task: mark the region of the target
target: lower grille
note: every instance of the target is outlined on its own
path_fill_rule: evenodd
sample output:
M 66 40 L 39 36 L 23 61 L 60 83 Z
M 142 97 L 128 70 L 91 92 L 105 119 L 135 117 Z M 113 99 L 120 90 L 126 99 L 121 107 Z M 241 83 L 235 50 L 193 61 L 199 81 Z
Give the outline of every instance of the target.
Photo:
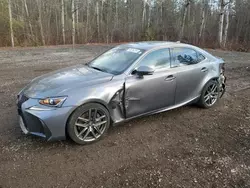
M 24 121 L 26 126 L 27 126 L 27 129 L 31 132 L 40 133 L 45 134 L 44 128 L 42 123 L 39 118 L 29 113 L 24 113 L 23 116 Z

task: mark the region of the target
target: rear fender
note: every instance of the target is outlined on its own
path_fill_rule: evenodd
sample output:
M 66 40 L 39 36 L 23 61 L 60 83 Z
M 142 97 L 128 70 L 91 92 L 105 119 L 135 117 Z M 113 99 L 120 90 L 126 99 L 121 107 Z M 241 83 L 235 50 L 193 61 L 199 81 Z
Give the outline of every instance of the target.
M 220 96 L 219 94 L 220 98 L 224 95 L 224 94 L 226 90 L 225 83 L 226 79 L 224 75 L 222 74 L 218 77 L 214 77 L 208 80 L 207 80 L 202 89 L 204 88 L 204 86 L 212 80 L 214 80 L 218 82 L 220 89 Z M 201 89 L 200 94 L 202 91 Z

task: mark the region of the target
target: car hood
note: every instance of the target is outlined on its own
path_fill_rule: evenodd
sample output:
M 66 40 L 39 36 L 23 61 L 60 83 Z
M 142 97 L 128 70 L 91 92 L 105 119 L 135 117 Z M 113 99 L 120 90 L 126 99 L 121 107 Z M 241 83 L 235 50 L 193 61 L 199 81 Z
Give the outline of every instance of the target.
M 80 87 L 86 87 L 90 85 L 100 84 L 101 83 L 110 81 L 114 75 L 96 70 L 84 65 L 77 65 L 79 66 L 70 67 L 66 68 L 46 74 L 36 78 L 29 84 L 23 89 L 22 93 L 31 98 L 41 98 L 57 96 L 62 96 L 67 95 L 67 92 L 73 89 Z

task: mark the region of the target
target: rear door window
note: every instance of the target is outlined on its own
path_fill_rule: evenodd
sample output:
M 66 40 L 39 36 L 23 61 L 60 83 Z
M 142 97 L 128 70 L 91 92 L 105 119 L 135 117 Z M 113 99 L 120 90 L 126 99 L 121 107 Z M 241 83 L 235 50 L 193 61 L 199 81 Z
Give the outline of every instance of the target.
M 202 54 L 198 53 L 194 50 L 189 48 L 173 48 L 173 62 L 171 66 L 171 67 L 175 67 L 184 66 L 193 65 L 198 63 L 205 59 L 205 58 Z

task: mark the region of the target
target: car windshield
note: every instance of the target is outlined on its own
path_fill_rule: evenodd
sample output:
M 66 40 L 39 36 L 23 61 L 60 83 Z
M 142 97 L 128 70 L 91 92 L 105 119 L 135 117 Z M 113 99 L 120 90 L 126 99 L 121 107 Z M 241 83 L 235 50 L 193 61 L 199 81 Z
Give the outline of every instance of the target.
M 116 47 L 104 53 L 89 63 L 87 65 L 90 67 L 100 71 L 106 72 L 117 75 L 122 73 L 137 59 L 142 55 L 144 51 L 140 49 L 132 48 L 126 48 Z

